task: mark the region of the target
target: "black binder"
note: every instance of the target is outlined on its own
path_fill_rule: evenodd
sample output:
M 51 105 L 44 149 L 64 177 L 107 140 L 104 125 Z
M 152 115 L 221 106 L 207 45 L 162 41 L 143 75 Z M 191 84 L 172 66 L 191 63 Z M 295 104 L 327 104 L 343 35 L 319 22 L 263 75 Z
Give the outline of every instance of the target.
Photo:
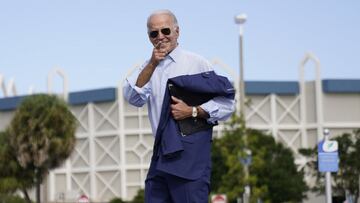
M 198 106 L 214 98 L 213 94 L 200 93 L 187 90 L 179 87 L 169 82 L 168 85 L 168 90 L 169 88 L 170 95 L 182 100 L 183 101 L 189 106 Z M 182 120 L 177 121 L 180 131 L 181 132 L 183 136 L 189 135 L 194 133 L 212 128 L 216 124 L 212 124 L 208 123 L 206 119 L 189 117 Z

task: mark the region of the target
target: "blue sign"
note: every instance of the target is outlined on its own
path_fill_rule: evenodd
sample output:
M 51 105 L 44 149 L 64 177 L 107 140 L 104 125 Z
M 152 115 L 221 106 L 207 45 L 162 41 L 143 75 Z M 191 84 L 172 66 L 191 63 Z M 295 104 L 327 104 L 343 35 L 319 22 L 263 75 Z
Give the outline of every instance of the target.
M 327 141 L 322 141 L 318 143 L 318 167 L 320 172 L 337 172 L 339 167 L 339 160 L 338 147 L 338 143 L 339 142 L 335 141 L 325 140 Z

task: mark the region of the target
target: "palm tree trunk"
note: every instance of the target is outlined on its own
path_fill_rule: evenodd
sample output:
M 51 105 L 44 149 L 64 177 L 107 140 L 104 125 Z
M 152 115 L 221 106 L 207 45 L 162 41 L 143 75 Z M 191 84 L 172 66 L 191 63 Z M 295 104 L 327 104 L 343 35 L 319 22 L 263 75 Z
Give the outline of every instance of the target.
M 41 187 L 40 189 L 40 184 L 38 181 L 36 184 L 36 201 L 37 203 L 41 203 L 40 198 L 40 191 Z
M 36 201 L 37 203 L 41 203 L 41 172 L 38 170 L 35 171 L 36 181 L 35 180 L 36 188 Z
M 26 189 L 24 188 L 21 189 L 24 195 L 26 202 L 31 203 L 32 203 L 32 202 Z
M 360 200 L 357 199 L 359 199 L 360 189 L 360 174 L 359 176 L 358 184 L 359 186 L 358 191 L 356 192 L 356 196 L 355 199 L 356 197 L 355 201 L 357 202 L 360 202 Z

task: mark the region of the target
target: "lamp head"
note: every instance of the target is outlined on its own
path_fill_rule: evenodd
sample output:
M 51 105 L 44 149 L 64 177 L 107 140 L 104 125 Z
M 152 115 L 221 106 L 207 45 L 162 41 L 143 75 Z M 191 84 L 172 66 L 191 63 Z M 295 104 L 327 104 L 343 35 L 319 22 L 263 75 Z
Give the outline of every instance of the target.
M 238 24 L 244 24 L 246 22 L 247 16 L 246 14 L 240 14 L 236 16 L 235 17 L 235 23 Z
M 323 132 L 325 136 L 328 136 L 330 133 L 329 129 L 326 128 L 326 130 L 325 128 Z

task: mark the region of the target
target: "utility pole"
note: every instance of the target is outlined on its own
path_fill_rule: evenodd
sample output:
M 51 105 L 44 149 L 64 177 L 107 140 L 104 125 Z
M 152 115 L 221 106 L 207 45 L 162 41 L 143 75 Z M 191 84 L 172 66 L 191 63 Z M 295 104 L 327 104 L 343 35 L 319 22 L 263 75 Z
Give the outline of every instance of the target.
M 239 25 L 239 55 L 240 53 L 239 60 L 239 69 L 240 67 L 239 74 L 239 82 L 240 104 L 240 116 L 243 120 L 243 124 L 242 128 L 244 129 L 244 142 L 245 148 L 244 150 L 246 155 L 244 163 L 244 172 L 245 176 L 246 184 L 244 188 L 243 199 L 243 203 L 249 203 L 251 190 L 250 185 L 248 182 L 249 178 L 249 168 L 251 157 L 251 151 L 248 147 L 247 138 L 246 128 L 245 105 L 245 86 L 244 79 L 243 46 L 243 25 L 246 21 L 247 17 L 246 14 L 241 14 L 236 16 L 235 17 L 235 23 Z

